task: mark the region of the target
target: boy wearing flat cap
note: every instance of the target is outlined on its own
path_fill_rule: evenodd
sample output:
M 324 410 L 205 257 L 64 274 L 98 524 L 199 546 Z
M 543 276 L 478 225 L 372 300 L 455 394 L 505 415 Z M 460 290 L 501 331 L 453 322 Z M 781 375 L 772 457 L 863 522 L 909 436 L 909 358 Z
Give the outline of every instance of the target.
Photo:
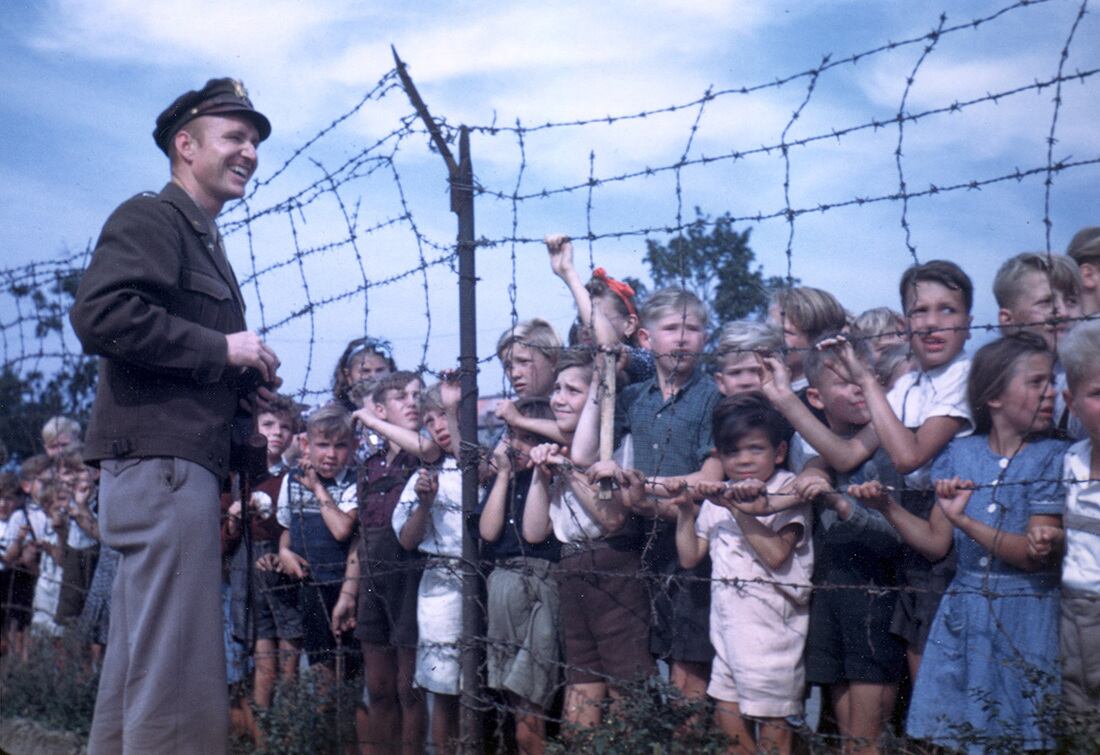
M 159 194 L 144 193 L 125 201 L 107 220 L 69 316 L 86 352 L 99 355 L 98 384 L 84 451 L 85 459 L 101 466 L 100 525 L 103 542 L 122 554 L 113 591 L 111 625 L 88 747 L 88 753 L 224 753 L 228 743 L 228 708 L 220 593 L 219 488 L 228 471 L 231 423 L 242 399 L 268 396 L 267 387 L 276 385 L 277 356 L 245 324 L 243 300 L 214 221 L 226 201 L 242 197 L 257 165 L 256 146 L 270 134 L 269 120 L 254 109 L 242 84 L 232 79 L 213 79 L 200 90 L 184 93 L 157 118 L 154 142 L 170 158 L 171 180 Z

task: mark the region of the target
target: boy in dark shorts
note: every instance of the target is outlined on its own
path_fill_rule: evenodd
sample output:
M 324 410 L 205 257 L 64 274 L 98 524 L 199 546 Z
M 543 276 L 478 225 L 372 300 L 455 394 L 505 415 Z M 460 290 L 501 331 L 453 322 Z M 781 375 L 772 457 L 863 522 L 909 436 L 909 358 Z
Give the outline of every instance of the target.
M 416 597 L 424 558 L 418 552 L 402 549 L 391 525 L 393 511 L 411 474 L 420 466 L 421 460 L 397 444 L 396 438 L 386 437 L 386 427 L 405 431 L 419 440 L 421 380 L 412 372 L 395 372 L 377 381 L 367 404 L 354 415 L 364 419 L 368 413 L 381 422 L 370 423 L 385 441 L 361 465 L 357 479 L 360 530 L 356 545 L 349 552 L 343 585 L 332 616 L 335 631 L 344 631 L 353 626 L 364 656 L 364 704 L 368 715 L 360 723 L 359 739 L 369 747 L 389 748 L 418 754 L 423 748 L 426 707 L 422 694 L 412 686 L 416 658 L 417 634 Z
M 291 443 L 297 419 L 295 406 L 290 399 L 279 395 L 256 417 L 257 431 L 267 439 L 268 477 L 257 483 L 252 492 L 249 508 L 251 527 L 251 555 L 244 542 L 241 524 L 241 503 L 235 500 L 229 508 L 223 526 L 230 557 L 231 612 L 234 638 L 247 646 L 254 644 L 255 674 L 252 698 L 258 708 L 270 707 L 276 679 L 293 679 L 297 669 L 299 648 L 303 632 L 297 605 L 297 584 L 278 571 L 278 543 L 282 530 L 276 518 L 275 503 L 279 497 L 287 471 L 281 456 Z M 251 603 L 247 602 L 249 570 L 252 574 Z

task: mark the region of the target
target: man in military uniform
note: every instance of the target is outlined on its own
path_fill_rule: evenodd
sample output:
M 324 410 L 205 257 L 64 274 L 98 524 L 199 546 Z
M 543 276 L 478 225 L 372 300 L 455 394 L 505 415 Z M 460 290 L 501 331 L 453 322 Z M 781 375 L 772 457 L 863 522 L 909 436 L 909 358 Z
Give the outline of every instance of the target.
M 103 541 L 123 554 L 112 594 L 110 631 L 88 749 L 88 753 L 225 753 L 228 735 L 228 708 L 220 591 L 219 482 L 228 472 L 231 421 L 249 399 L 262 401 L 276 382 L 277 357 L 256 334 L 246 329 L 242 297 L 214 221 L 226 201 L 241 197 L 257 165 L 257 145 L 271 134 L 268 119 L 254 109 L 240 81 L 214 78 L 201 89 L 183 94 L 157 118 L 154 141 L 170 160 L 171 180 L 159 194 L 145 193 L 126 201 L 107 219 L 69 317 L 86 352 L 99 355 L 98 385 L 85 445 L 85 459 L 101 466 L 100 525 Z

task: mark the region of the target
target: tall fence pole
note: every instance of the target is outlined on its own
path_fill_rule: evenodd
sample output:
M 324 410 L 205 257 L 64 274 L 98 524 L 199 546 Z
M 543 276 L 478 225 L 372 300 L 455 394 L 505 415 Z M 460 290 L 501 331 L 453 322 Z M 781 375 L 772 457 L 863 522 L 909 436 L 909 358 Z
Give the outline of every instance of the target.
M 481 713 L 476 693 L 481 687 L 482 646 L 476 639 L 483 636 L 483 615 L 480 597 L 480 578 L 477 567 L 479 557 L 478 546 L 473 534 L 479 499 L 478 418 L 476 295 L 473 174 L 467 127 L 460 129 L 458 171 L 452 182 L 452 194 L 458 219 L 460 350 L 461 401 L 459 423 L 462 440 L 462 465 L 463 551 L 463 640 L 461 662 L 462 679 L 460 732 L 463 750 L 469 753 L 481 752 Z
M 391 46 L 398 75 L 407 94 L 447 166 L 451 193 L 451 209 L 457 216 L 457 240 L 459 284 L 460 352 L 459 356 L 461 399 L 459 410 L 459 427 L 461 439 L 462 509 L 463 513 L 462 544 L 462 612 L 460 720 L 460 745 L 463 753 L 480 753 L 482 742 L 482 716 L 478 696 L 483 650 L 478 638 L 484 636 L 482 603 L 480 597 L 479 552 L 471 524 L 476 516 L 479 500 L 478 417 L 476 291 L 473 169 L 471 160 L 468 128 L 461 126 L 459 140 L 459 161 L 455 161 L 446 142 L 418 92 L 396 50 Z

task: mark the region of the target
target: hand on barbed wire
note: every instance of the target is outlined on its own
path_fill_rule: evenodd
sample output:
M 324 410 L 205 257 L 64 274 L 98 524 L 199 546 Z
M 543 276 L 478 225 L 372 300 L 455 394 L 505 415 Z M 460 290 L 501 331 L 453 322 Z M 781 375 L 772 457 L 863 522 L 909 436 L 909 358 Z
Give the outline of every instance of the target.
M 434 470 L 425 468 L 421 468 L 418 473 L 418 477 L 414 486 L 414 490 L 421 505 L 429 506 L 435 501 L 438 491 L 438 473 Z
M 278 556 L 280 568 L 278 570 L 287 575 L 299 579 L 303 579 L 307 578 L 310 572 L 310 566 L 308 561 L 304 558 L 291 550 L 287 548 L 281 548 Z
M 334 634 L 348 631 L 356 627 L 356 597 L 342 588 L 332 613 L 331 623 Z
M 884 485 L 878 480 L 872 480 L 862 483 L 849 485 L 846 492 L 867 508 L 876 510 L 881 512 L 887 509 L 891 499 Z
M 1030 524 L 1026 533 L 1028 554 L 1035 560 L 1041 560 L 1050 556 L 1064 543 L 1065 531 L 1062 527 L 1048 524 Z
M 850 340 L 845 335 L 839 335 L 834 338 L 821 340 L 815 347 L 818 351 L 828 351 L 832 353 L 823 361 L 826 367 L 844 381 L 860 384 L 868 377 L 873 377 L 869 369 L 857 355 Z
M 459 381 L 459 372 L 456 370 L 448 370 L 440 374 L 440 399 L 444 409 L 448 412 L 452 412 L 456 410 L 459 405 L 462 396 L 461 385 Z
M 828 480 L 819 474 L 802 472 L 790 482 L 790 490 L 799 501 L 809 503 L 820 497 L 829 495 L 835 492 Z
M 756 354 L 763 371 L 761 385 L 761 390 L 772 403 L 776 403 L 782 398 L 792 393 L 789 370 L 785 363 L 774 355 L 762 355 Z
M 687 480 L 681 477 L 666 478 L 660 485 L 664 489 L 664 493 L 663 497 L 666 504 L 682 508 L 695 505 L 697 489 L 690 485 Z
M 516 420 L 522 416 L 516 408 L 514 402 L 508 399 L 501 399 L 494 410 L 494 414 L 496 418 L 502 421 L 510 426 L 514 424 Z
M 554 471 L 550 468 L 554 465 L 566 465 L 570 463 L 568 457 L 568 449 L 555 443 L 545 443 L 532 448 L 530 455 L 532 464 L 544 475 L 551 476 Z
M 512 450 L 507 440 L 501 439 L 494 448 L 492 454 L 492 466 L 494 467 L 496 474 L 505 474 L 510 475 L 513 471 Z
M 548 251 L 550 255 L 550 263 L 552 271 L 561 278 L 569 272 L 573 270 L 573 249 L 570 237 L 564 234 L 547 234 L 544 239 Z
M 648 512 L 648 507 L 645 506 L 647 479 L 645 475 L 639 470 L 631 468 L 624 470 L 621 480 L 620 487 L 621 500 L 623 507 L 629 510 L 644 510 Z
M 258 557 L 255 562 L 255 567 L 258 571 L 282 573 L 283 571 L 278 554 L 272 553 L 267 553 Z
M 958 526 L 966 519 L 965 509 L 974 489 L 974 482 L 956 477 L 949 479 L 942 479 L 934 481 L 937 499 L 937 503 L 947 518 L 953 525 Z

